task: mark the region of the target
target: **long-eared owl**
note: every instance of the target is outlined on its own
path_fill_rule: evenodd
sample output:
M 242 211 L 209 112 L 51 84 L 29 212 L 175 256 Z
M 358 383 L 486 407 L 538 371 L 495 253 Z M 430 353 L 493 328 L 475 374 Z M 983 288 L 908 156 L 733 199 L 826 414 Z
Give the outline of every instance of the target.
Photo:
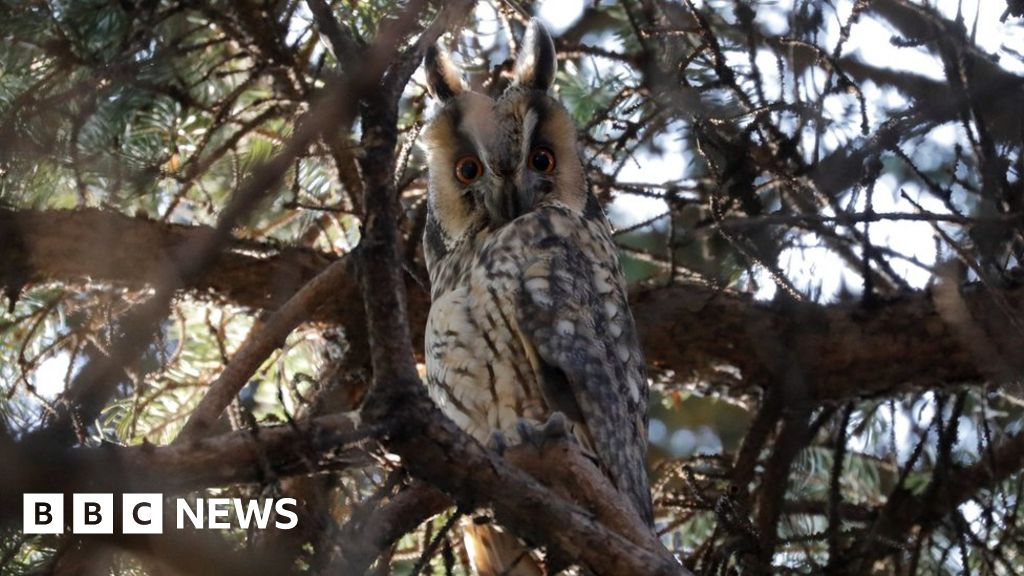
M 435 400 L 455 422 L 482 443 L 491 442 L 496 432 L 513 444 L 520 441 L 524 424 L 541 427 L 555 413 L 563 414 L 569 432 L 647 522 L 653 519 L 645 462 L 648 390 L 643 360 L 609 223 L 588 185 L 577 144 L 575 125 L 566 109 L 549 94 L 557 67 L 554 43 L 545 28 L 534 19 L 527 28 L 510 87 L 497 99 L 469 90 L 444 52 L 431 48 L 424 60 L 429 89 L 441 105 L 422 135 L 429 171 L 428 211 L 423 243 L 432 296 L 425 343 L 428 385 Z M 467 546 L 478 574 L 540 574 L 532 558 L 525 558 L 515 539 L 492 526 L 467 526 Z

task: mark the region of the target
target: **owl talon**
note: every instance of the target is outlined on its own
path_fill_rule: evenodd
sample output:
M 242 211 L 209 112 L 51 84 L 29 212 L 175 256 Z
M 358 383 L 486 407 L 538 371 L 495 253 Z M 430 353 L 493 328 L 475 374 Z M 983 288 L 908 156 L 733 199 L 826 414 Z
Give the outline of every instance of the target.
M 544 423 L 538 425 L 521 418 L 517 421 L 516 427 L 522 442 L 531 444 L 539 450 L 549 443 L 561 441 L 571 441 L 570 425 L 565 415 L 557 411 L 552 413 Z
M 488 442 L 487 447 L 499 455 L 504 455 L 508 448 L 509 444 L 505 435 L 500 431 L 493 431 Z
M 523 418 L 519 418 L 516 423 L 516 429 L 519 435 L 521 443 L 528 443 L 539 449 L 540 445 L 536 426 L 529 421 Z
M 566 416 L 560 410 L 552 413 L 542 427 L 542 432 L 545 438 L 549 440 L 555 440 L 568 439 L 570 436 L 569 432 L 570 426 Z

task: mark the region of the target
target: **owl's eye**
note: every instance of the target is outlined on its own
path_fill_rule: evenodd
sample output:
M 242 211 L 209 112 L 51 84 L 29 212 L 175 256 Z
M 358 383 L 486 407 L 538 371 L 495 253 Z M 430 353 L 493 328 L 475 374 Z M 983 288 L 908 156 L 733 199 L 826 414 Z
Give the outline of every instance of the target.
M 529 164 L 530 168 L 538 172 L 548 174 L 552 173 L 555 167 L 555 160 L 553 152 L 549 149 L 544 147 L 539 147 L 532 151 L 529 158 Z
M 471 184 L 480 178 L 483 173 L 483 166 L 480 160 L 475 155 L 466 155 L 459 158 L 455 164 L 455 176 L 458 181 L 465 185 Z

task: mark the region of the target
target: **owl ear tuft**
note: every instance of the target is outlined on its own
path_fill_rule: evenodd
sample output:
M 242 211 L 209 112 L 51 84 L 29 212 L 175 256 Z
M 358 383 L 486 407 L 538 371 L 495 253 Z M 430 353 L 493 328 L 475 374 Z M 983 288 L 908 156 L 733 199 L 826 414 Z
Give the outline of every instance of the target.
M 522 41 L 515 68 L 515 84 L 522 86 L 547 91 L 552 85 L 557 67 L 556 55 L 554 43 L 547 29 L 537 18 L 532 18 L 529 23 Z
M 431 46 L 427 49 L 424 59 L 424 64 L 427 80 L 428 89 L 431 95 L 443 103 L 465 91 L 466 87 L 460 72 L 451 61 L 446 51 L 436 46 Z

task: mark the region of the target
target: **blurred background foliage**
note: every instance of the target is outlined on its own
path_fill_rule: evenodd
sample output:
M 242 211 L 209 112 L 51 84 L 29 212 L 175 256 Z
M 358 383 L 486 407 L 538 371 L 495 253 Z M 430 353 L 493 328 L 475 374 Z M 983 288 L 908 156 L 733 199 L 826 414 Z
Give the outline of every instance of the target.
M 508 82 L 510 63 L 526 17 L 537 13 L 553 30 L 560 55 L 556 91 L 580 126 L 581 153 L 617 229 L 625 271 L 638 291 L 687 282 L 750 295 L 769 306 L 790 302 L 871 306 L 933 287 L 942 277 L 995 290 L 1013 289 L 1021 279 L 1024 46 L 1019 3 L 994 1 L 811 1 L 594 2 L 550 0 L 542 2 L 480 2 L 460 32 L 444 39 L 475 89 L 495 94 Z M 167 224 L 210 225 L 243 180 L 281 148 L 340 65 L 311 5 L 303 0 L 192 1 L 188 0 L 3 0 L 0 10 L 0 206 L 5 211 L 100 209 Z M 1013 389 L 964 381 L 962 388 L 898 390 L 891 395 L 810 407 L 778 497 L 789 503 L 766 561 L 776 573 L 813 573 L 836 569 L 837 540 L 861 538 L 894 488 L 924 494 L 942 466 L 975 464 L 1000 439 L 1020 432 L 1023 403 Z M 721 365 L 720 380 L 652 369 L 651 468 L 657 471 L 658 525 L 666 544 L 707 574 L 752 568 L 744 558 L 764 553 L 748 507 L 775 453 L 777 406 L 765 429 L 755 427 L 768 399 L 733 367 Z M 45 425 L 87 356 L 108 347 L 120 317 L 152 289 L 81 278 L 21 284 L 8 275 L 8 308 L 0 316 L 0 426 L 14 439 Z M 158 337 L 95 419 L 78 423 L 78 442 L 84 445 L 168 443 L 262 314 L 209 293 L 181 292 Z M 298 246 L 341 257 L 359 244 L 359 122 L 352 131 L 312 144 L 235 237 L 270 247 Z M 906 534 L 902 551 L 877 556 L 866 568 L 876 573 L 1017 573 L 1022 562 L 1017 510 L 1023 477 L 1016 473 L 926 529 Z M 327 374 L 334 376 L 349 349 L 342 332 L 316 321 L 298 328 L 262 366 L 232 405 L 223 430 L 287 422 L 310 413 Z M 419 72 L 401 97 L 398 181 L 405 213 L 412 290 L 426 278 L 416 249 L 422 221 L 425 167 L 415 141 L 431 105 Z M 407 536 L 383 557 L 377 573 L 466 573 L 464 553 L 454 531 L 429 547 L 453 511 Z M 0 534 L 0 574 L 52 573 L 69 550 L 69 537 L 26 537 L 7 525 Z M 405 5 L 391 0 L 341 0 L 324 4 L 360 48 Z M 329 486 L 328 518 L 338 524 L 389 478 L 388 464 L 336 474 Z M 736 487 L 731 471 L 743 447 L 754 451 L 750 485 Z M 305 542 L 295 552 L 296 565 L 314 573 L 323 569 L 322 551 Z M 129 555 L 106 565 L 110 574 L 160 573 Z M 281 493 L 274 482 L 206 491 L 248 495 Z M 259 546 L 266 535 L 230 534 L 237 547 Z

